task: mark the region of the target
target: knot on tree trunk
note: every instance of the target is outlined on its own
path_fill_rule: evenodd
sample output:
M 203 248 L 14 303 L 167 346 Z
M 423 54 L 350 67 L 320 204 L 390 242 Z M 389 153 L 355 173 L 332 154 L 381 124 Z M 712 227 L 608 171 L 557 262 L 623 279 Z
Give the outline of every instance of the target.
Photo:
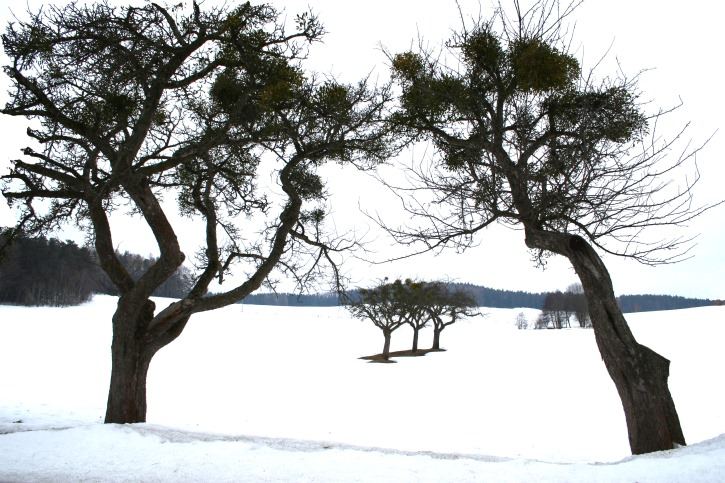
M 145 337 L 151 322 L 154 317 L 155 309 L 155 303 L 152 301 L 147 299 L 139 311 L 136 324 L 137 334 L 137 338 Z
M 581 236 L 577 235 L 571 235 L 569 238 L 569 246 L 572 251 L 577 252 L 586 252 L 588 247 L 587 243 Z
M 596 255 L 592 256 L 593 251 L 591 247 L 584 238 L 578 235 L 570 235 L 568 242 L 570 251 L 572 252 L 572 256 L 576 257 L 587 269 L 590 275 L 591 275 L 598 280 L 602 280 L 602 275 L 601 271 L 597 266 L 596 260 L 599 258 Z

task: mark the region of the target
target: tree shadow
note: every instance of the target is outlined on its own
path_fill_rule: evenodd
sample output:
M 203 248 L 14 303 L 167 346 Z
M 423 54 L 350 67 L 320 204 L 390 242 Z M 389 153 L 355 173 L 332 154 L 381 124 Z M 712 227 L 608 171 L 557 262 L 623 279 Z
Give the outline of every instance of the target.
M 392 358 L 403 357 L 421 357 L 432 352 L 445 352 L 445 349 L 419 349 L 414 352 L 412 350 L 394 351 L 389 353 L 389 357 L 385 359 L 382 353 L 368 356 L 358 357 L 362 360 L 366 360 L 371 363 L 398 363 Z

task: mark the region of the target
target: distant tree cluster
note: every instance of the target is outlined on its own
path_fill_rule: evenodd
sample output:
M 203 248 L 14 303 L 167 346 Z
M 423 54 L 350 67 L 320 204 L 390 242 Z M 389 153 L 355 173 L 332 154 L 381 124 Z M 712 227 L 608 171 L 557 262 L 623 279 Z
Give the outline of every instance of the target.
M 348 299 L 347 307 L 354 317 L 370 321 L 383 332 L 384 346 L 381 355 L 384 360 L 389 360 L 392 332 L 407 324 L 413 329 L 413 339 L 411 353 L 415 355 L 418 351 L 419 331 L 432 323 L 434 335 L 431 350 L 440 350 L 440 335 L 444 329 L 464 317 L 477 315 L 475 299 L 468 293 L 463 290 L 450 288 L 450 286 L 440 282 L 420 282 L 407 279 L 405 281 L 397 280 L 391 283 L 384 282 L 372 288 L 364 288 L 358 289 L 356 296 Z
M 534 293 L 517 290 L 509 290 L 495 289 L 466 283 L 452 284 L 452 288 L 464 290 L 474 297 L 476 304 L 480 307 L 505 308 L 519 308 L 524 307 L 541 309 L 548 293 Z
M 100 278 L 100 273 L 89 249 L 81 247 L 70 241 L 64 242 L 54 239 L 18 237 L 7 249 L 0 263 L 0 304 L 64 306 L 81 304 L 89 300 L 98 289 Z M 6 241 L 10 233 L 3 233 L 1 246 Z
M 95 251 L 86 247 L 81 247 L 72 241 L 61 241 L 51 238 L 18 236 L 9 244 L 0 259 L 0 303 L 34 306 L 63 306 L 76 305 L 89 301 L 94 293 L 118 295 L 118 291 L 100 267 Z M 183 266 L 154 292 L 154 296 L 178 298 L 187 291 L 194 281 L 190 270 Z M 122 253 L 118 252 L 117 257 L 134 279 L 138 279 L 156 260 L 127 252 Z M 9 232 L 3 232 L 0 236 L 1 246 L 8 242 Z
M 559 291 L 546 294 L 542 311 L 536 321 L 535 326 L 536 329 L 555 329 L 570 328 L 573 316 L 580 328 L 591 327 L 591 322 L 588 311 L 587 302 L 580 284 L 573 284 L 564 292 Z
M 528 320 L 523 312 L 519 312 L 517 315 L 516 320 L 516 327 L 520 330 L 527 330 L 529 325 Z
M 465 283 L 450 284 L 454 288 L 464 289 L 473 296 L 478 307 L 507 308 L 530 308 L 546 310 L 547 306 L 551 308 L 551 299 L 547 304 L 547 299 L 566 297 L 567 292 L 561 293 L 560 291 L 535 293 L 517 290 L 492 289 L 488 287 Z M 699 298 L 690 298 L 678 296 L 646 294 L 648 295 L 624 295 L 617 297 L 617 301 L 623 313 L 646 311 L 671 310 L 713 305 L 717 305 L 719 301 Z M 575 303 L 581 306 L 581 299 Z

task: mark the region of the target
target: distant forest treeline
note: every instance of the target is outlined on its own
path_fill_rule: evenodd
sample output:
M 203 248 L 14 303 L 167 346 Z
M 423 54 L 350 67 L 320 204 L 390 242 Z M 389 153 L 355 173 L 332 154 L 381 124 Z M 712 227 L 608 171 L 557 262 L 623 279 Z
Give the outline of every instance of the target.
M 471 293 L 480 307 L 501 308 L 527 308 L 542 309 L 547 296 L 555 292 L 532 293 L 520 291 L 512 291 L 496 289 L 470 284 L 450 284 L 455 287 L 462 287 Z M 722 301 L 716 300 L 687 298 L 679 296 L 645 294 L 647 295 L 624 295 L 617 298 L 623 313 L 680 309 L 713 305 L 722 305 Z M 341 305 L 336 294 L 322 294 L 262 293 L 249 295 L 240 303 L 254 305 L 307 306 L 332 306 Z M 354 292 L 350 295 L 354 297 Z
M 64 242 L 54 239 L 21 237 L 17 238 L 0 253 L 0 303 L 8 304 L 61 306 L 76 305 L 90 300 L 93 294 L 117 295 L 117 290 L 99 265 L 94 251 L 86 247 L 81 247 L 71 241 Z M 157 296 L 176 297 L 190 288 L 192 281 L 191 272 L 182 266 L 176 273 L 153 294 Z M 138 279 L 154 262 L 154 258 L 146 258 L 136 254 L 126 252 L 118 254 L 119 259 L 134 279 Z M 7 233 L 0 233 L 0 248 L 5 245 Z
M 21 237 L 0 253 L 0 303 L 8 304 L 61 306 L 78 304 L 88 301 L 95 293 L 116 295 L 115 288 L 99 265 L 94 251 L 70 241 L 63 242 L 55 239 Z M 497 308 L 515 308 L 524 307 L 541 309 L 548 294 L 495 289 L 464 283 L 452 283 L 455 288 L 468 291 L 475 299 L 479 306 Z M 617 298 L 624 312 L 667 310 L 719 304 L 723 302 L 666 295 L 625 295 Z M 243 299 L 243 304 L 297 306 L 335 306 L 341 304 L 336 294 L 324 294 L 256 293 Z M 157 290 L 153 295 L 168 297 L 180 297 L 188 291 L 193 282 L 192 274 L 187 268 L 181 267 L 174 276 Z M 137 279 L 154 262 L 152 258 L 126 252 L 117 254 L 132 276 Z M 0 247 L 4 244 L 5 234 L 0 233 Z

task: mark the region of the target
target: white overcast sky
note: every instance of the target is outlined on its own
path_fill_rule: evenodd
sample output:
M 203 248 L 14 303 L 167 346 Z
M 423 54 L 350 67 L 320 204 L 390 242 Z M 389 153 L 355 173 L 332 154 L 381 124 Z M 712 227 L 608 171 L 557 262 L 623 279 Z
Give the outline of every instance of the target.
M 645 98 L 665 107 L 678 104 L 680 97 L 685 105 L 672 117 L 671 131 L 690 121 L 689 137 L 696 143 L 704 141 L 722 126 L 725 98 L 723 92 L 725 35 L 722 28 L 725 6 L 713 0 L 692 0 L 688 2 L 644 0 L 588 0 L 576 11 L 573 47 L 585 66 L 590 65 L 610 47 L 610 67 L 616 59 L 628 75 L 647 68 L 639 83 Z M 461 22 L 455 0 L 370 0 L 358 2 L 327 0 L 278 0 L 270 3 L 292 15 L 309 8 L 318 13 L 327 31 L 323 44 L 312 47 L 309 67 L 351 81 L 369 73 L 385 78 L 387 67 L 380 45 L 393 52 L 406 50 L 420 34 L 432 47 L 445 40 Z M 447 278 L 499 288 L 538 291 L 564 288 L 576 278 L 564 259 L 551 259 L 545 271 L 534 267 L 520 231 L 496 227 L 479 235 L 479 246 L 465 252 L 423 256 L 401 263 L 372 266 L 352 260 L 345 269 L 355 282 L 362 285 L 382 276 L 414 276 L 425 279 Z M 705 214 L 681 234 L 699 234 L 691 259 L 671 266 L 646 267 L 632 261 L 605 256 L 617 293 L 662 293 L 696 297 L 725 298 L 725 207 L 720 207 Z M 357 205 L 374 206 L 383 216 L 396 212 L 394 205 L 379 206 L 380 191 L 371 180 L 349 170 L 335 170 L 329 185 L 335 217 L 353 221 L 365 232 L 367 223 L 357 211 Z M 702 178 L 696 194 L 703 203 L 725 198 L 724 132 L 719 132 L 697 158 Z M 0 117 L 0 170 L 6 171 L 8 158 L 17 157 L 24 144 L 24 122 L 4 116 Z M 136 228 L 140 224 L 125 222 L 115 232 L 115 243 L 123 249 L 146 253 L 154 252 L 148 233 Z M 4 27 L 10 19 L 10 10 L 21 16 L 28 3 L 33 9 L 42 2 L 19 0 L 5 0 L 0 7 L 0 22 Z M 460 0 L 465 17 L 490 12 L 491 0 Z M 0 202 L 0 225 L 12 224 L 12 217 L 4 202 Z M 8 84 L 4 76 L 0 81 L 0 102 L 5 103 Z M 181 240 L 186 243 L 199 238 L 190 233 Z M 378 248 L 377 258 L 383 258 L 387 252 Z M 404 153 L 404 161 L 415 154 Z M 184 248 L 191 255 L 193 245 Z M 72 229 L 61 236 L 72 236 Z M 379 247 L 386 243 L 378 239 Z

